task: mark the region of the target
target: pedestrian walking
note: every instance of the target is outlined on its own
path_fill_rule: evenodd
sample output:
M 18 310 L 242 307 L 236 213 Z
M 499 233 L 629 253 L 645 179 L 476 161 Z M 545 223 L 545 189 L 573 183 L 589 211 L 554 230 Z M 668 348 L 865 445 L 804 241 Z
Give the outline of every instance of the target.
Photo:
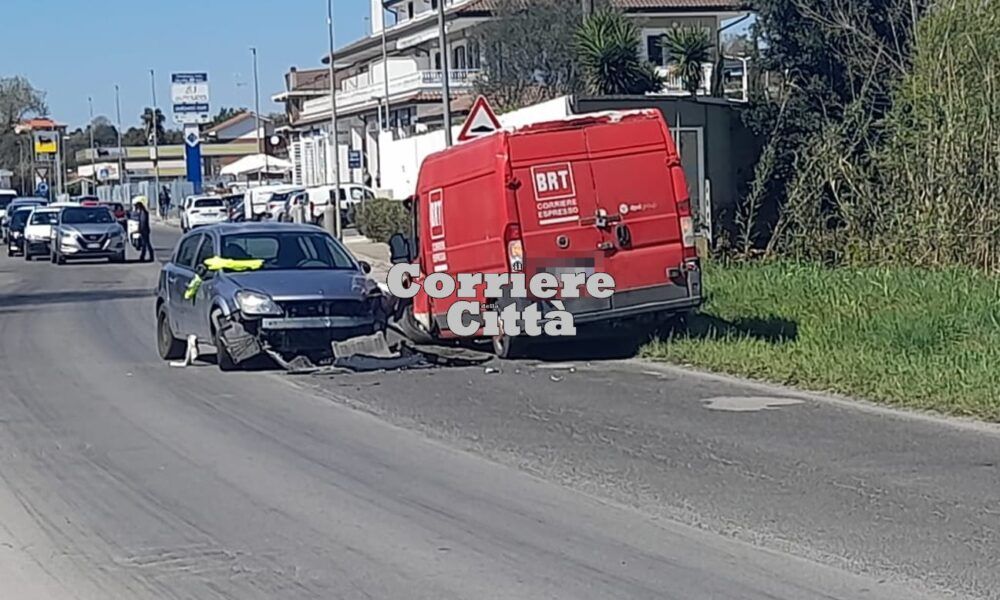
M 366 168 L 363 175 L 363 182 L 365 186 L 371 188 L 372 186 L 373 180 L 372 176 Z
M 138 225 L 138 230 L 140 238 L 140 253 L 139 262 L 154 262 L 155 256 L 153 247 L 151 243 L 151 230 L 150 226 L 149 213 L 145 203 L 140 201 L 136 205 Z M 146 258 L 148 250 L 148 261 Z

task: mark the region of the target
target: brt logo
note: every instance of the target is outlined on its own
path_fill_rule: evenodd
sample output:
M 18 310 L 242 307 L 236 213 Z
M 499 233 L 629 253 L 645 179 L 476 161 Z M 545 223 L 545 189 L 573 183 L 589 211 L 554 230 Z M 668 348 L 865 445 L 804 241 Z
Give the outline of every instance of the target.
M 536 200 L 541 201 L 575 197 L 575 184 L 571 164 L 567 162 L 530 167 Z

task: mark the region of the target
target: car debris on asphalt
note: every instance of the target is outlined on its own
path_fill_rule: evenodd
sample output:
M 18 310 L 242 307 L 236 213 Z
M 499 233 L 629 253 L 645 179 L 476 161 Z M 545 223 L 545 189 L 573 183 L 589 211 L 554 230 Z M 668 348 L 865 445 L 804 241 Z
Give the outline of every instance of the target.
M 466 348 L 415 344 L 403 338 L 396 339 L 390 344 L 384 332 L 380 331 L 370 335 L 360 336 L 332 344 L 333 357 L 319 364 L 314 363 L 305 356 L 299 356 L 289 359 L 270 349 L 265 350 L 270 357 L 291 375 L 317 375 L 422 369 L 438 367 L 451 367 L 472 366 L 485 363 L 494 358 L 492 354 Z

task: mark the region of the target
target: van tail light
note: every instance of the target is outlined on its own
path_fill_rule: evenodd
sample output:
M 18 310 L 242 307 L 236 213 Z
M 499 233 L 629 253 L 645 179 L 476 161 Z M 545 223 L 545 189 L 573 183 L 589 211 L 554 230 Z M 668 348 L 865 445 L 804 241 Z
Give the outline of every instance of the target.
M 680 225 L 682 237 L 682 243 L 685 248 L 691 248 L 695 247 L 695 236 L 693 218 L 690 216 L 682 216 L 680 219 Z
M 517 224 L 511 223 L 506 226 L 504 232 L 504 241 L 506 246 L 508 261 L 511 272 L 522 272 L 524 265 L 524 254 L 520 228 Z

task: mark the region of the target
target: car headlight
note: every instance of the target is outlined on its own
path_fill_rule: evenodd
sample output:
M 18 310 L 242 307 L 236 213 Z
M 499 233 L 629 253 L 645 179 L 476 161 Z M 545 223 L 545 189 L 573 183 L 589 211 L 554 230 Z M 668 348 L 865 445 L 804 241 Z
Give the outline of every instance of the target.
M 116 238 L 120 237 L 124 234 L 123 233 L 122 229 L 118 228 L 120 229 L 113 230 L 108 234 L 110 238 Z
M 19 239 L 21 236 L 21 232 L 15 231 L 11 232 L 12 239 Z
M 272 315 L 282 315 L 282 309 L 267 295 L 251 291 L 241 291 L 236 294 L 236 300 L 242 313 L 253 316 Z

